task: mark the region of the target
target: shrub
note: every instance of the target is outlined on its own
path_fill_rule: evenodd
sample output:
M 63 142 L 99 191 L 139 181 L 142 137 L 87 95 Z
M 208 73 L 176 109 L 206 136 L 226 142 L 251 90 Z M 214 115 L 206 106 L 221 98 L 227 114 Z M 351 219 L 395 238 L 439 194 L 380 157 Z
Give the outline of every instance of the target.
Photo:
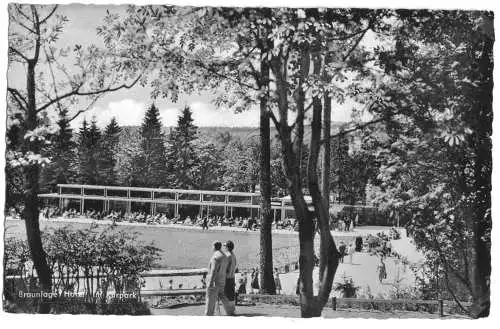
M 351 298 L 356 297 L 356 294 L 359 289 L 359 287 L 355 286 L 353 281 L 352 278 L 348 277 L 344 274 L 343 278 L 343 282 L 335 284 L 334 290 L 337 291 L 341 292 L 344 298 Z
M 361 236 L 357 236 L 359 237 L 356 237 L 355 242 L 355 251 L 357 252 L 361 252 L 363 247 L 363 238 Z
M 137 240 L 137 234 L 132 234 L 119 230 L 114 226 L 99 231 L 96 224 L 87 229 L 72 230 L 68 226 L 43 234 L 44 247 L 47 255 L 47 261 L 53 276 L 53 292 L 58 294 L 53 304 L 52 311 L 58 313 L 94 313 L 117 314 L 137 314 L 145 310 L 140 301 L 134 299 L 130 299 L 120 304 L 115 301 L 108 299 L 108 292 L 113 290 L 117 293 L 135 293 L 139 295 L 143 284 L 140 273 L 151 269 L 155 261 L 159 259 L 160 250 L 153 245 L 147 245 Z M 22 304 L 21 308 L 27 307 L 28 299 L 21 299 L 17 297 L 17 291 L 37 291 L 37 285 L 33 283 L 33 267 L 29 256 L 27 244 L 24 240 L 8 239 L 5 245 L 4 269 L 8 275 L 20 275 L 20 279 L 6 282 L 4 292 L 7 300 L 15 304 Z M 80 295 L 72 300 L 64 299 L 65 293 L 75 293 Z
M 389 237 L 393 240 L 397 240 L 401 239 L 401 233 L 396 228 L 392 227 L 389 232 Z

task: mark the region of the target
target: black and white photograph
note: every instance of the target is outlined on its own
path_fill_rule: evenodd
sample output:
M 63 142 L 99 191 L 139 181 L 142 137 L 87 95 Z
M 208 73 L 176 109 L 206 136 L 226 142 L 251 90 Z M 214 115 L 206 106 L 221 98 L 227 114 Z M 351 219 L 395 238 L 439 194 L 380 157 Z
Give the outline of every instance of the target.
M 236 325 L 255 317 L 286 319 L 321 318 L 326 327 L 342 319 L 390 319 L 470 320 L 490 317 L 492 259 L 493 85 L 495 28 L 493 8 L 452 7 L 415 9 L 411 3 L 350 5 L 333 3 L 241 3 L 127 3 L 5 3 L 4 47 L 5 135 L 3 146 L 4 187 L 2 312 L 13 319 L 27 313 L 33 318 L 60 315 L 142 315 L 168 322 L 171 316 L 203 317 L 231 317 Z

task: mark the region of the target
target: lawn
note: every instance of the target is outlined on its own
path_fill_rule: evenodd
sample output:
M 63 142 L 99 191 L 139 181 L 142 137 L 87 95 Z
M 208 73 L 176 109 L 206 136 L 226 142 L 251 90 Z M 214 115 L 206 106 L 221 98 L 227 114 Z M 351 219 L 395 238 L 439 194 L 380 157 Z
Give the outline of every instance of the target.
M 235 251 L 241 268 L 258 267 L 259 239 L 259 232 L 238 232 L 210 230 L 206 231 L 150 226 L 118 226 L 117 229 L 132 232 L 138 232 L 140 240 L 148 243 L 152 242 L 158 247 L 162 249 L 161 258 L 157 267 L 166 268 L 202 268 L 207 266 L 209 258 L 212 254 L 211 246 L 213 241 L 217 240 L 221 241 L 232 240 L 235 244 Z M 274 234 L 273 239 L 273 248 L 289 247 L 298 245 L 298 236 L 294 234 Z M 25 227 L 22 221 L 7 220 L 5 224 L 5 237 L 15 236 L 25 237 Z M 90 224 L 40 221 L 40 226 L 43 231 L 70 225 L 73 229 L 88 228 Z M 106 223 L 99 226 L 105 228 Z

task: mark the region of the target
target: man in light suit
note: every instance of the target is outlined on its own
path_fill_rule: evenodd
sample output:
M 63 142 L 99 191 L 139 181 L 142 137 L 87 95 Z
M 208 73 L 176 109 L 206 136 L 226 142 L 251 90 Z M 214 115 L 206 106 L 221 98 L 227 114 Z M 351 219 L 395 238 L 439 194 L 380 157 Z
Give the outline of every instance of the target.
M 236 296 L 235 285 L 235 272 L 237 263 L 236 261 L 236 257 L 233 251 L 234 249 L 234 244 L 230 239 L 224 244 L 225 248 L 225 253 L 228 258 L 228 266 L 225 287 L 224 293 L 228 301 L 228 307 L 227 312 L 226 310 L 227 315 L 234 315 L 235 313 Z
M 210 316 L 214 315 L 215 305 L 218 299 L 222 301 L 226 314 L 230 312 L 228 300 L 224 294 L 224 290 L 228 267 L 228 258 L 221 250 L 222 246 L 221 242 L 217 241 L 213 243 L 214 253 L 210 260 L 209 265 L 207 281 L 206 300 L 205 315 Z

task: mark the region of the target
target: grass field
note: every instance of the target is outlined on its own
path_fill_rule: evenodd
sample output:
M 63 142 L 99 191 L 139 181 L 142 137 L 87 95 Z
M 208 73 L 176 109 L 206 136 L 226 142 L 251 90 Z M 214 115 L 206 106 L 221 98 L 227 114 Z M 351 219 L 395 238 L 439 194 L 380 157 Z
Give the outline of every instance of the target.
M 139 233 L 139 239 L 148 243 L 152 242 L 158 247 L 162 249 L 161 258 L 157 267 L 166 268 L 202 268 L 208 266 L 208 261 L 212 254 L 211 243 L 216 240 L 222 241 L 231 240 L 235 243 L 235 251 L 238 256 L 238 262 L 242 268 L 246 268 L 258 266 L 259 238 L 259 232 L 238 232 L 210 230 L 206 231 L 159 227 L 155 226 L 118 226 L 117 229 L 126 231 Z M 274 234 L 273 239 L 273 248 L 289 247 L 298 245 L 298 236 L 294 234 Z M 25 231 L 24 222 L 8 220 L 5 224 L 5 237 L 16 236 L 25 238 Z M 90 224 L 40 221 L 40 226 L 43 231 L 70 225 L 73 229 L 88 228 Z M 100 225 L 103 229 L 108 225 Z

